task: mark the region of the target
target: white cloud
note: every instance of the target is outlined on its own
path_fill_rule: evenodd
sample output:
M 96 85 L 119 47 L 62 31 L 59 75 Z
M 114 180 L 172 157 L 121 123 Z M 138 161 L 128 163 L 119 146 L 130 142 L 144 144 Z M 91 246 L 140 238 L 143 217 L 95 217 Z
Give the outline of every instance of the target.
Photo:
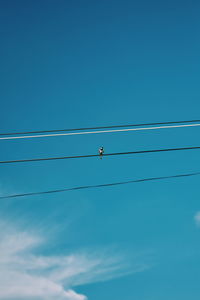
M 196 213 L 194 217 L 195 222 L 197 226 L 200 226 L 200 211 Z
M 106 280 L 129 273 L 136 272 L 141 272 L 149 267 L 145 264 L 138 264 L 134 265 L 126 264 L 124 260 L 119 256 L 115 256 L 111 255 L 112 259 L 106 252 L 89 253 L 87 252 L 79 253 L 75 253 L 68 255 L 60 255 L 54 256 L 50 255 L 38 254 L 38 252 L 45 242 L 43 238 L 34 235 L 26 232 L 6 230 L 0 226 L 0 234 L 1 238 L 0 243 L 0 299 L 27 300 L 87 300 L 86 296 L 76 293 L 73 289 L 75 286 L 98 281 Z

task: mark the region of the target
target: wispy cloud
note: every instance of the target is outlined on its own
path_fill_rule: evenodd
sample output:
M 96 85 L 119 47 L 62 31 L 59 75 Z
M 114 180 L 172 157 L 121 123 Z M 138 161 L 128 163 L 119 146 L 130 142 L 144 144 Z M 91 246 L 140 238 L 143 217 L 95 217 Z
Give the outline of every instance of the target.
M 16 300 L 20 299 L 33 300 L 87 300 L 86 296 L 76 293 L 73 288 L 79 285 L 105 280 L 124 275 L 128 273 L 136 272 L 140 272 L 150 267 L 146 264 L 138 263 L 128 263 L 119 255 L 111 255 L 110 257 L 106 251 L 89 252 L 87 251 L 65 255 L 57 255 L 57 256 L 41 254 L 41 246 L 48 242 L 44 238 L 26 232 L 9 230 L 5 231 L 5 227 L 0 228 L 0 233 L 1 237 L 0 246 L 0 299 L 12 299 Z
M 200 211 L 199 211 L 195 214 L 194 219 L 194 220 L 197 226 L 200 226 Z

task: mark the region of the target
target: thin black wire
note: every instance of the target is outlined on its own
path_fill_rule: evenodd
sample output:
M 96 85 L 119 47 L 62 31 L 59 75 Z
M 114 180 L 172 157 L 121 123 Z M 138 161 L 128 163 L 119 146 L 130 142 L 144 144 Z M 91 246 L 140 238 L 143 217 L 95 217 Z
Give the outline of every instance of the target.
M 103 184 L 93 185 L 82 186 L 70 188 L 59 189 L 55 190 L 51 190 L 47 191 L 39 192 L 26 193 L 9 195 L 5 196 L 1 196 L 0 199 L 16 198 L 28 196 L 33 196 L 46 194 L 59 193 L 71 191 L 86 189 L 99 188 L 115 186 L 119 185 L 123 185 L 127 184 L 144 182 L 151 181 L 155 181 L 162 180 L 179 178 L 184 177 L 188 177 L 200 175 L 200 171 L 195 173 L 179 174 L 175 175 L 158 177 L 145 178 L 134 180 L 125 181 L 112 183 Z
M 106 126 L 89 127 L 65 129 L 60 129 L 46 130 L 32 131 L 18 132 L 0 133 L 0 136 L 11 135 L 33 134 L 49 133 L 58 132 L 60 132 L 77 131 L 88 130 L 94 130 L 103 129 L 116 128 L 133 127 L 144 126 L 148 126 L 174 124 L 187 123 L 191 123 L 200 122 L 200 120 L 188 120 L 184 121 L 175 121 L 161 122 L 149 123 L 131 124 L 114 125 Z
M 152 153 L 165 152 L 177 151 L 194 150 L 199 150 L 200 148 L 200 146 L 195 146 L 197 147 L 191 147 L 171 148 L 159 149 L 147 150 L 133 151 L 127 152 L 115 153 L 111 153 L 103 154 L 103 156 L 101 158 L 105 156 L 116 156 L 123 155 L 142 154 Z M 14 160 L 0 161 L 0 164 L 17 163 L 23 163 L 41 161 L 59 160 L 68 159 L 73 159 L 86 158 L 99 157 L 99 155 L 97 154 L 90 154 L 92 155 L 87 155 L 69 156 L 55 157 L 43 158 L 23 159 L 18 160 Z

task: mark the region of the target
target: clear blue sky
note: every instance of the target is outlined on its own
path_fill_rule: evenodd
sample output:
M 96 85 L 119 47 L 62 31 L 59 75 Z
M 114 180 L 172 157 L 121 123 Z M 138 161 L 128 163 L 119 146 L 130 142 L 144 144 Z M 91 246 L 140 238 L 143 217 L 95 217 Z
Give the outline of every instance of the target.
M 200 38 L 200 1 L 183 0 L 156 1 L 104 0 L 100 1 L 34 0 L 22 1 L 0 0 L 0 34 L 1 38 L 0 55 L 0 132 L 84 127 L 119 124 L 199 119 L 200 103 Z M 69 300 L 90 299 L 103 300 L 178 300 L 199 299 L 200 259 L 200 233 L 198 213 L 200 209 L 199 177 L 159 182 L 152 182 L 104 189 L 72 192 L 64 194 L 0 201 L 0 232 L 2 237 L 0 248 L 0 299 Z M 196 151 L 113 158 L 49 162 L 13 165 L 0 165 L 0 194 L 36 191 L 141 178 L 153 176 L 164 176 L 200 170 L 200 153 Z M 92 154 L 97 152 L 99 146 L 104 145 L 106 152 L 130 151 L 143 149 L 186 146 L 199 146 L 199 129 L 190 128 L 147 132 L 66 137 L 32 140 L 0 141 L 0 160 L 67 155 Z M 41 291 L 35 294 L 41 283 Z M 58 294 L 56 288 L 64 289 Z

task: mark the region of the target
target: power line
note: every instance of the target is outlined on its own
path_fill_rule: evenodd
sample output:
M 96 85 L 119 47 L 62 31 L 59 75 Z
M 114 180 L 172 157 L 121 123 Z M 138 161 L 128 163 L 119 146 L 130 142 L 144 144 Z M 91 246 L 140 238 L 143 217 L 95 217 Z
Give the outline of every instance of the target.
M 195 172 L 197 173 L 192 173 L 180 174 L 169 176 L 155 177 L 145 178 L 134 180 L 125 181 L 110 183 L 94 185 L 89 185 L 76 187 L 60 189 L 55 190 L 51 190 L 40 192 L 23 193 L 19 194 L 15 194 L 4 196 L 0 196 L 0 199 L 16 198 L 28 196 L 33 196 L 46 194 L 59 193 L 71 191 L 87 189 L 99 188 L 115 186 L 129 184 L 133 183 L 137 183 L 151 181 L 156 181 L 163 180 L 180 178 L 187 177 L 195 176 L 200 175 L 200 172 Z
M 138 131 L 154 130 L 167 129 L 177 128 L 194 127 L 199 127 L 200 125 L 200 123 L 196 123 L 198 124 L 186 124 L 180 125 L 164 126 L 148 127 L 134 128 L 107 130 L 90 131 L 63 133 L 41 134 L 43 135 L 32 135 L 18 136 L 0 137 L 0 140 L 8 140 L 25 139 L 40 138 L 64 136 L 81 135 L 95 134 L 110 133 Z
M 147 123 L 131 124 L 113 125 L 90 127 L 74 128 L 60 129 L 46 130 L 30 131 L 16 132 L 0 133 L 0 136 L 10 135 L 37 134 L 45 133 L 62 132 L 73 131 L 92 130 L 106 129 L 113 128 L 134 127 L 145 126 L 150 126 L 165 125 L 174 124 L 189 123 L 193 123 L 200 122 L 200 120 L 187 120 L 185 121 L 173 121 L 161 122 Z
M 165 152 L 178 151 L 195 150 L 199 150 L 200 148 L 200 146 L 196 146 L 194 147 L 187 147 L 171 148 L 159 149 L 147 150 L 133 151 L 127 152 L 111 153 L 107 153 L 103 154 L 103 157 L 110 156 L 130 155 L 144 154 L 151 153 Z M 67 159 L 71 159 L 88 158 L 99 157 L 99 155 L 97 154 L 88 154 L 90 155 L 86 155 L 68 156 L 56 157 L 40 158 L 26 159 L 14 160 L 0 161 L 0 164 L 19 163 L 35 162 L 40 161 L 62 160 Z

